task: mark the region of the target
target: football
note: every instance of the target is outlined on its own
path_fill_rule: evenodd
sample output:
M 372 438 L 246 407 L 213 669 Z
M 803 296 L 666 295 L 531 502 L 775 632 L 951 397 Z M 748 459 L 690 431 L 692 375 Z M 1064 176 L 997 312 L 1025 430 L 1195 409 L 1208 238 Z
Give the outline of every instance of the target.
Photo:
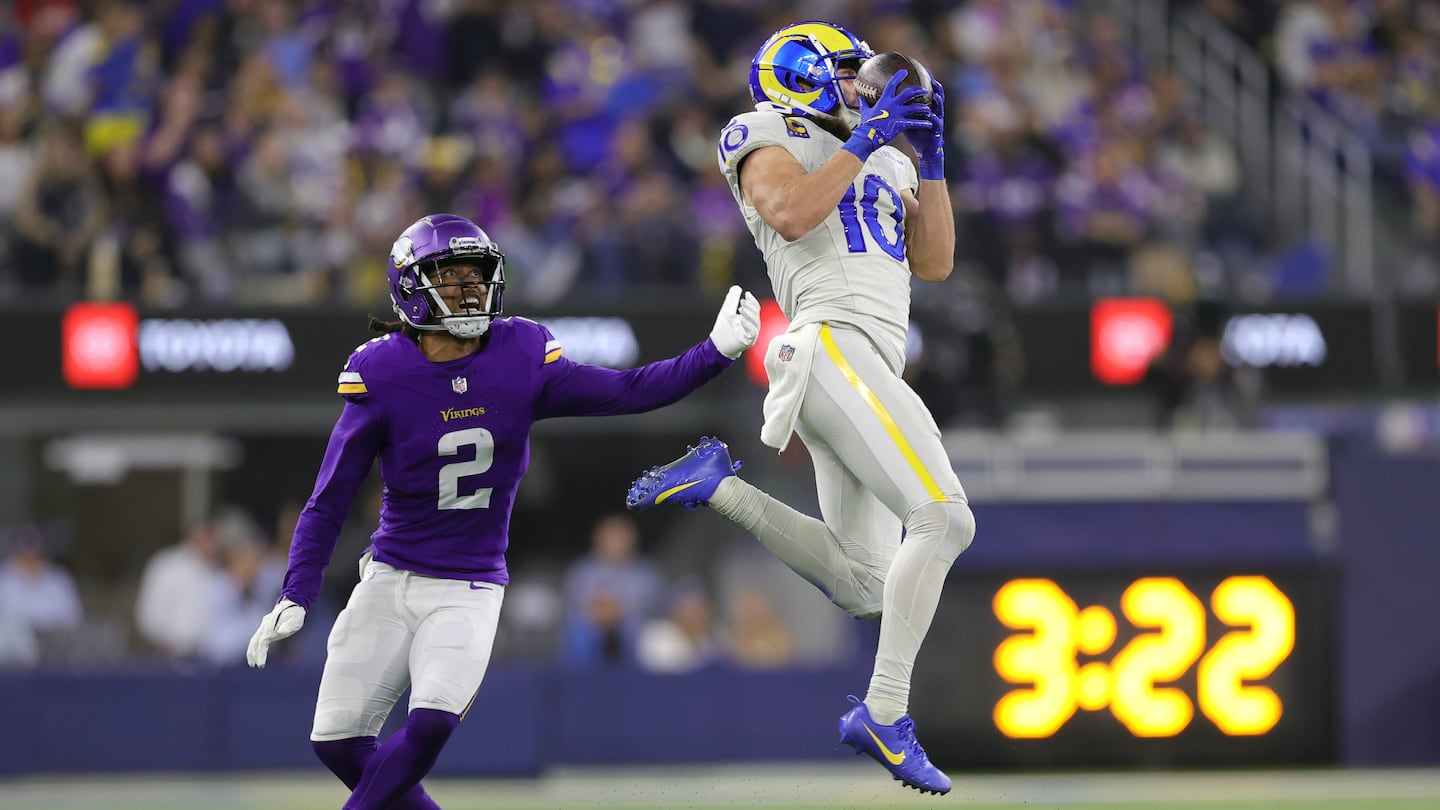
M 875 104 L 891 77 L 900 70 L 906 70 L 907 74 L 901 83 L 899 89 L 918 86 L 924 90 L 922 101 L 928 105 L 931 100 L 932 85 L 930 73 L 919 61 L 898 52 L 884 52 L 868 59 L 861 65 L 855 80 L 855 87 L 858 95 L 871 105 Z

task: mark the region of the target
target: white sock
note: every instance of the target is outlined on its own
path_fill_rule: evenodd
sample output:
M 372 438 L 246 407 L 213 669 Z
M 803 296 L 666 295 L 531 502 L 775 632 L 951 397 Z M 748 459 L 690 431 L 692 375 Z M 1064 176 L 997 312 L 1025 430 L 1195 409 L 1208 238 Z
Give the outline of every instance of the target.
M 913 664 L 936 611 L 946 577 L 955 559 L 971 543 L 975 530 L 973 514 L 966 503 L 930 503 L 913 511 L 907 523 L 906 534 L 885 581 L 880 634 L 874 670 L 865 701 L 872 718 L 880 724 L 893 725 L 907 710 Z
M 871 616 L 879 611 L 883 584 L 878 576 L 844 554 L 834 534 L 824 522 L 801 513 L 735 476 L 729 476 L 720 482 L 709 501 L 710 507 L 749 531 L 790 568 L 814 585 L 839 606 L 857 617 Z

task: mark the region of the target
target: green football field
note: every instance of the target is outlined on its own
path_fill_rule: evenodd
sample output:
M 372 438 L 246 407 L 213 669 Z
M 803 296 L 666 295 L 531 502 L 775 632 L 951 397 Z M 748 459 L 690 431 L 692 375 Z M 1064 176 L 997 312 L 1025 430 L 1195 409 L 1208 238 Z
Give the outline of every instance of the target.
M 1352 770 L 990 775 L 956 774 L 955 790 L 946 797 L 921 796 L 892 782 L 871 763 L 682 767 L 651 769 L 569 769 L 534 779 L 480 780 L 435 779 L 426 784 L 445 810 L 625 808 L 753 808 L 889 810 L 893 808 L 954 807 L 970 810 L 1241 810 L 1440 810 L 1440 770 Z M 219 776 L 165 775 L 0 780 L 0 808 L 7 810 L 336 810 L 346 798 L 340 785 L 318 773 L 253 774 Z

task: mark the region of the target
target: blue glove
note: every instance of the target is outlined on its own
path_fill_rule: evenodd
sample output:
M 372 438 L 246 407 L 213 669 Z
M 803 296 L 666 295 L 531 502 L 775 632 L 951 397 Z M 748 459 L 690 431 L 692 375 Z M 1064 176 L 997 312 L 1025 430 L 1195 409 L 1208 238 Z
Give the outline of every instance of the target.
M 927 117 L 930 113 L 929 107 L 918 98 L 925 92 L 920 87 L 909 87 L 897 93 L 897 88 L 908 72 L 902 69 L 893 74 L 873 107 L 862 97 L 860 101 L 861 109 L 861 121 L 842 148 L 852 153 L 863 162 L 876 150 L 907 130 L 931 130 L 935 124 Z
M 919 178 L 923 180 L 944 180 L 944 155 L 945 127 L 944 123 L 945 97 L 943 85 L 932 76 L 932 103 L 925 117 L 933 124 L 930 130 L 916 129 L 907 129 L 903 133 L 917 154 Z

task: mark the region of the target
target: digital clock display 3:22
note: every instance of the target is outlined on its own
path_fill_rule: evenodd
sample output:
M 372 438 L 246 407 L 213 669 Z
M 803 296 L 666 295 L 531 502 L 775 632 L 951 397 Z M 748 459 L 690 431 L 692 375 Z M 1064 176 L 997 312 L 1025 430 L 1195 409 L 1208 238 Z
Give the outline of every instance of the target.
M 1176 577 L 1149 577 L 1133 580 L 1120 595 L 1120 613 L 1137 633 L 1117 650 L 1118 617 L 1100 604 L 1082 607 L 1055 582 L 1048 579 L 1018 579 L 1005 582 L 991 600 L 995 617 L 1014 632 L 993 651 L 994 669 L 1005 681 L 1017 685 L 994 705 L 995 728 L 1009 738 L 1041 738 L 1053 735 L 1079 711 L 1108 711 L 1136 737 L 1173 737 L 1195 722 L 1196 709 L 1225 736 L 1263 735 L 1275 727 L 1285 710 L 1283 698 L 1265 682 L 1295 650 L 1296 609 L 1288 596 L 1265 576 L 1232 576 L 1222 580 L 1204 600 Z M 1207 626 L 1212 615 L 1228 628 L 1219 638 L 1208 639 Z M 1173 685 L 1195 667 L 1195 684 L 1192 691 Z M 1109 660 L 1080 661 L 1083 656 Z
M 911 705 L 932 760 L 952 768 L 1150 767 L 1292 765 L 1334 761 L 1334 572 L 1320 565 L 1103 569 L 968 571 L 956 565 L 915 668 Z

